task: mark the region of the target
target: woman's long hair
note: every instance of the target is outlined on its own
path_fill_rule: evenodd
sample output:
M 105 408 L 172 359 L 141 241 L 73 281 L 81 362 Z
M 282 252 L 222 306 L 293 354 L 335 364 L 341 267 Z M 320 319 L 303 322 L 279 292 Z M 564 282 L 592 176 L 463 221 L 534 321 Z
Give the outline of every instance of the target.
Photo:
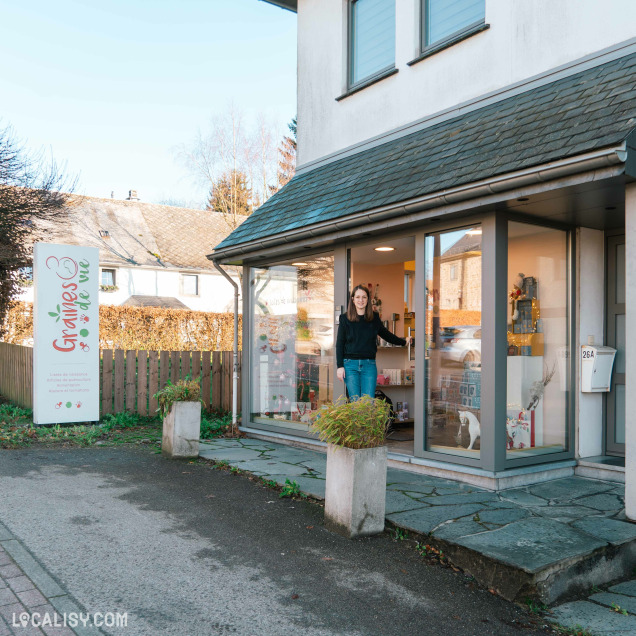
M 367 296 L 367 304 L 365 309 L 364 318 L 367 322 L 371 322 L 373 319 L 373 309 L 369 291 L 364 285 L 357 285 L 351 292 L 348 305 L 347 314 L 348 319 L 353 322 L 359 320 L 359 318 L 356 307 L 353 300 L 355 293 L 359 290 L 363 290 Z

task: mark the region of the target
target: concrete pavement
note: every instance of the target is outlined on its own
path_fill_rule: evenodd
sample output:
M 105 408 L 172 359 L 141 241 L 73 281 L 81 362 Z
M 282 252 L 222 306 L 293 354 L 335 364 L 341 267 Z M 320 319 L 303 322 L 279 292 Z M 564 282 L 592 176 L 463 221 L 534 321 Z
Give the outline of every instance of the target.
M 149 447 L 0 451 L 0 523 L 72 601 L 88 613 L 127 613 L 127 627 L 101 627 L 105 634 L 194 636 L 236 633 L 250 635 L 395 635 L 421 633 L 433 636 L 456 631 L 466 635 L 513 634 L 541 634 L 542 622 L 536 622 L 524 611 L 485 590 L 463 574 L 428 563 L 405 541 L 395 541 L 387 534 L 352 542 L 323 529 L 323 509 L 315 503 L 279 498 L 277 493 L 247 479 L 197 462 L 167 461 Z M 27 628 L 15 628 L 14 634 L 27 634 Z

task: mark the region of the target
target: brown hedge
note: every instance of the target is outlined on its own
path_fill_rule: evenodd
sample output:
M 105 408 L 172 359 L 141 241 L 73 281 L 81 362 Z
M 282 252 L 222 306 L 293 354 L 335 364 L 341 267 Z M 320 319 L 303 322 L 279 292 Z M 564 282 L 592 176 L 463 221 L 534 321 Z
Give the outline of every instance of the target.
M 151 307 L 139 307 L 100 305 L 99 309 L 100 329 L 100 348 L 136 350 L 155 350 L 204 351 L 208 350 L 229 351 L 233 346 L 233 315 L 229 313 L 210 313 L 197 311 Z M 7 331 L 3 341 L 16 344 L 32 344 L 33 332 L 33 310 L 32 303 L 15 302 L 11 305 L 5 323 Z M 239 348 L 241 348 L 241 317 L 239 315 Z

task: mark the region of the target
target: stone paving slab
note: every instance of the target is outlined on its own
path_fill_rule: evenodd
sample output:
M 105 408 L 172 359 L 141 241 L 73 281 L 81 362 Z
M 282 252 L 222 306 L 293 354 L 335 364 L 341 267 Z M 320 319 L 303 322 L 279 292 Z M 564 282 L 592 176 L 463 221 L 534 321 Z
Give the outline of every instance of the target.
M 397 525 L 419 533 L 426 534 L 430 533 L 439 525 L 449 520 L 464 517 L 478 512 L 481 508 L 481 504 L 463 504 L 465 505 L 443 506 L 438 506 L 425 508 L 387 515 L 388 519 Z
M 636 539 L 636 524 L 617 520 L 600 517 L 589 517 L 584 519 L 580 519 L 572 523 L 571 525 L 589 534 L 592 534 L 614 545 L 618 545 Z
M 636 596 L 636 580 L 631 580 L 610 587 L 609 591 L 632 596 Z
M 251 450 L 242 447 L 240 448 L 208 449 L 209 450 L 200 451 L 199 455 L 205 458 L 210 459 L 230 461 L 245 461 L 257 458 L 261 456 L 261 453 L 255 450 Z
M 392 491 L 387 491 L 385 503 L 385 514 L 388 515 L 409 510 L 419 509 L 427 507 L 427 505 L 400 492 Z
M 606 542 L 577 529 L 550 519 L 536 519 L 532 518 L 514 522 L 497 530 L 459 539 L 457 543 L 499 561 L 516 567 L 531 573 L 535 573 L 564 559 L 586 555 L 597 549 L 606 546 Z
M 321 499 L 325 498 L 326 482 L 324 479 L 301 476 L 295 479 L 303 493 L 304 492 L 309 495 Z
M 387 485 L 387 491 L 399 491 L 403 492 L 416 493 L 421 496 L 431 494 L 435 491 L 435 487 L 432 485 L 423 485 L 400 483 L 395 483 Z
M 459 538 L 476 534 L 487 531 L 487 528 L 468 517 L 458 520 L 453 520 L 438 527 L 435 531 L 435 537 L 448 540 L 454 540 Z
M 550 506 L 533 508 L 533 511 L 538 515 L 557 520 L 564 520 L 566 523 L 575 519 L 587 517 L 596 513 L 593 509 L 580 506 L 563 506 Z
M 481 492 L 468 493 L 464 494 L 444 495 L 431 496 L 422 498 L 422 500 L 433 505 L 439 505 L 446 506 L 458 504 L 473 503 L 484 503 L 490 501 L 498 501 L 499 499 L 497 493 L 486 491 Z
M 549 501 L 541 497 L 532 494 L 524 490 L 508 490 L 501 493 L 501 498 L 505 501 L 507 501 L 517 505 L 526 506 L 548 506 Z
M 532 494 L 548 500 L 561 501 L 573 501 L 581 497 L 602 492 L 610 491 L 615 487 L 613 483 L 575 477 L 570 477 L 551 481 L 527 487 L 527 491 Z
M 576 503 L 584 506 L 593 508 L 600 511 L 618 511 L 624 507 L 623 501 L 621 499 L 616 493 L 604 493 L 577 499 Z
M 570 628 L 581 627 L 598 636 L 612 635 L 621 636 L 634 636 L 636 632 L 636 616 L 624 616 L 605 607 L 588 601 L 575 601 L 554 608 L 548 620 Z
M 481 523 L 485 523 L 501 525 L 506 525 L 525 518 L 531 514 L 529 510 L 517 508 L 514 509 L 506 508 L 498 509 L 479 510 L 479 520 Z
M 636 614 L 636 598 L 622 594 L 605 592 L 601 592 L 591 595 L 588 600 L 604 605 L 610 608 L 613 606 L 626 610 L 630 613 Z

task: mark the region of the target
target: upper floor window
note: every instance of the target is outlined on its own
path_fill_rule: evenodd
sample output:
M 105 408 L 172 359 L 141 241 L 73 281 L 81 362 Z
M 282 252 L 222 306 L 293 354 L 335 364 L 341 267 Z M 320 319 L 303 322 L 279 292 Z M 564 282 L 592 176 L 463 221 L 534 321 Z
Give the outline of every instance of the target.
M 476 28 L 483 24 L 485 20 L 485 0 L 422 0 L 422 48 L 424 49 L 442 44 Z
M 395 59 L 395 0 L 350 0 L 349 72 L 349 87 L 373 78 L 394 67 Z

